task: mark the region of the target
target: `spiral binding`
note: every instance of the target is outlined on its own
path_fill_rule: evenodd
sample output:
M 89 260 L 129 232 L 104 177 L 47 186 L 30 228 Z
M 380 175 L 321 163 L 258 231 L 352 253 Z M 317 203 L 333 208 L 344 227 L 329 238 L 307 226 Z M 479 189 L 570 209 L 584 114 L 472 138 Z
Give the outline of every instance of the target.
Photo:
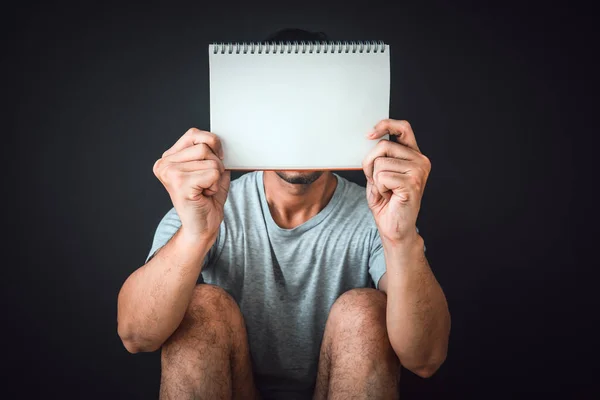
M 315 42 L 295 41 L 293 42 L 256 42 L 212 43 L 213 54 L 288 54 L 292 53 L 296 54 L 301 53 L 384 53 L 387 45 L 382 41 L 343 41 Z

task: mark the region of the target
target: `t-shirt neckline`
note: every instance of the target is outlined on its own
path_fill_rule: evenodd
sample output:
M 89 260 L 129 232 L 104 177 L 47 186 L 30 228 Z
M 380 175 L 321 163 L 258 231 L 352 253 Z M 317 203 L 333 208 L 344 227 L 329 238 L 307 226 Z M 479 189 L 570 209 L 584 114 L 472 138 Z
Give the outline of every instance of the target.
M 303 223 L 291 229 L 283 228 L 276 224 L 273 218 L 266 199 L 263 176 L 263 171 L 258 171 L 257 176 L 257 184 L 260 197 L 260 202 L 267 225 L 271 230 L 283 235 L 297 235 L 307 231 L 322 222 L 331 212 L 337 205 L 343 196 L 343 193 L 345 186 L 344 180 L 340 178 L 337 174 L 333 173 L 337 180 L 336 188 L 333 195 L 327 205 L 318 213 Z

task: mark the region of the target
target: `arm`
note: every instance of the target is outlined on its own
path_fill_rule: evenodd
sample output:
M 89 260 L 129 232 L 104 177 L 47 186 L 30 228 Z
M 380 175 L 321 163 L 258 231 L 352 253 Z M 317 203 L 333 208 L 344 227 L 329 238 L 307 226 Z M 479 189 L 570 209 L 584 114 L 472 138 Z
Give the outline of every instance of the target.
M 118 332 L 127 350 L 133 353 L 141 351 L 156 351 L 176 329 L 181 322 L 191 298 L 193 290 L 200 274 L 204 259 L 215 240 L 195 240 L 186 237 L 181 228 L 165 246 L 161 248 L 149 262 L 132 273 L 123 285 L 118 297 Z
M 390 342 L 403 366 L 421 377 L 429 377 L 440 367 L 446 357 L 450 327 L 450 316 L 445 296 L 430 268 L 424 253 L 423 240 L 415 231 L 415 237 L 405 241 L 400 245 L 383 242 L 387 271 L 379 281 L 379 289 L 387 293 L 387 329 Z
M 450 327 L 450 317 L 445 297 L 428 264 L 424 252 L 423 240 L 417 232 L 416 223 L 424 190 L 431 168 L 430 160 L 421 153 L 409 122 L 388 119 L 379 122 L 367 136 L 371 139 L 380 138 L 389 132 L 397 141 L 380 140 L 363 162 L 363 169 L 367 178 L 367 199 L 380 235 L 386 266 L 386 272 L 379 281 L 378 287 L 387 293 L 387 328 L 390 342 L 403 366 L 422 377 L 431 376 L 445 360 Z
M 118 297 L 118 333 L 127 349 L 132 352 L 158 350 L 177 328 L 183 319 L 206 256 L 217 237 L 220 224 L 223 220 L 224 207 L 230 183 L 230 174 L 223 169 L 221 144 L 215 134 L 190 128 L 154 165 L 154 173 L 167 189 L 181 223 L 180 228 L 166 244 L 143 266 L 133 272 L 123 285 Z

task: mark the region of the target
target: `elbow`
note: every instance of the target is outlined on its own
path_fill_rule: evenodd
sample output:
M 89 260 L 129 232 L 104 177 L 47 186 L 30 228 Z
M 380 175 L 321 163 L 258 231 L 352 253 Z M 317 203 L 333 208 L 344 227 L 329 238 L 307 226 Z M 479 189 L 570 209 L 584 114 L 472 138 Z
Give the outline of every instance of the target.
M 439 365 L 426 365 L 428 366 L 423 366 L 415 368 L 409 369 L 412 372 L 418 376 L 422 378 L 429 378 L 434 375 L 437 370 L 439 369 Z
M 154 345 L 146 343 L 145 344 L 139 341 L 133 340 L 128 338 L 126 339 L 122 338 L 122 342 L 125 348 L 129 353 L 134 354 L 142 352 L 153 352 L 157 350 L 162 346 L 159 345 Z
M 165 340 L 160 340 L 159 335 L 153 334 L 145 327 L 139 323 L 138 318 L 134 317 L 124 304 L 126 303 L 122 298 L 123 294 L 123 290 L 120 291 L 118 299 L 117 322 L 117 333 L 125 348 L 128 352 L 134 354 L 142 352 L 153 352 L 159 349 Z
M 422 378 L 429 378 L 433 376 L 438 370 L 444 362 L 446 358 L 446 352 L 444 354 L 431 359 L 426 362 L 413 365 L 402 365 L 407 369 Z
M 143 352 L 143 351 L 142 347 L 137 344 L 136 342 L 129 338 L 127 338 L 121 337 L 122 344 L 129 353 L 134 354 L 138 353 Z
M 119 323 L 117 331 L 120 338 L 125 348 L 129 353 L 134 354 L 142 352 L 153 352 L 157 350 L 162 346 L 162 342 L 158 340 L 153 340 L 140 333 L 129 324 Z

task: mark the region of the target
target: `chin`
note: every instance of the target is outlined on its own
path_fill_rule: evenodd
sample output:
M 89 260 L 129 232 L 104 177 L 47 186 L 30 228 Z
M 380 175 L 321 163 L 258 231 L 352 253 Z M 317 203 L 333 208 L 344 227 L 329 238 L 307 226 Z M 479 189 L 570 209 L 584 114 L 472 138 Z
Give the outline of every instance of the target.
M 285 181 L 291 184 L 298 184 L 307 185 L 312 183 L 318 179 L 325 171 L 275 171 L 278 176 Z

